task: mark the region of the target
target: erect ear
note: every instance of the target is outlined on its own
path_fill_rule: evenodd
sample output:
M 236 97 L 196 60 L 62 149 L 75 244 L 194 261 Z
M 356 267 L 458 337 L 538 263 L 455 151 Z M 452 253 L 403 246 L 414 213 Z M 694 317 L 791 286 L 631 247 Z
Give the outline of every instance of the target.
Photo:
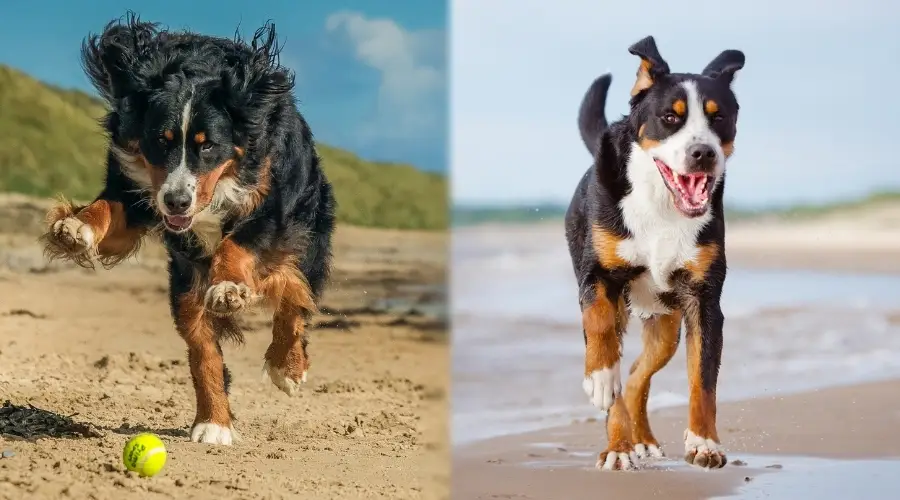
M 745 61 L 745 57 L 742 51 L 736 50 L 725 50 L 709 63 L 702 72 L 702 75 L 718 80 L 730 85 L 734 77 L 736 72 L 743 68 Z
M 668 65 L 659 53 L 653 37 L 649 36 L 634 44 L 628 49 L 630 53 L 641 58 L 641 63 L 638 69 L 636 81 L 630 95 L 635 96 L 645 90 L 650 88 L 658 78 L 671 73 Z

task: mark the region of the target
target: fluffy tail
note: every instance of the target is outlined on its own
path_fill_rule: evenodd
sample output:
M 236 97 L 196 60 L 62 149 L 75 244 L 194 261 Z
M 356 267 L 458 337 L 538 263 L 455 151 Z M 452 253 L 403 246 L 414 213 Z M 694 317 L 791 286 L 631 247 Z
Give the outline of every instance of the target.
M 592 156 L 596 156 L 600 137 L 608 125 L 605 115 L 605 103 L 612 78 L 611 74 L 607 73 L 597 78 L 590 87 L 584 97 L 579 110 L 578 123 L 582 140 Z

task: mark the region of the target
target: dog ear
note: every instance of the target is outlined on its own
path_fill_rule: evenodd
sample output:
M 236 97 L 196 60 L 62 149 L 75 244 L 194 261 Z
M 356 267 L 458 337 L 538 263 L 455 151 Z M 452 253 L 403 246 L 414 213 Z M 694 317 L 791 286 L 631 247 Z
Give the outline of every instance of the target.
M 654 39 L 651 35 L 634 44 L 628 49 L 630 53 L 641 58 L 641 63 L 638 69 L 636 81 L 630 95 L 635 96 L 651 87 L 658 78 L 671 73 L 668 65 L 659 53 Z
M 743 68 L 745 61 L 744 53 L 738 50 L 725 50 L 708 64 L 701 74 L 708 77 L 722 81 L 727 84 L 730 85 L 733 80 L 735 73 Z
M 158 30 L 157 23 L 142 22 L 134 12 L 129 12 L 125 20 L 119 19 L 111 21 L 99 35 L 91 34 L 83 41 L 81 58 L 84 70 L 94 86 L 105 100 L 111 103 L 126 96 L 139 88 L 140 84 L 135 68 L 140 58 L 152 50 Z
M 250 46 L 244 49 L 238 48 L 237 63 L 223 72 L 223 86 L 227 94 L 226 99 L 228 109 L 236 125 L 235 132 L 235 143 L 242 147 L 252 147 L 254 141 L 264 132 L 259 125 L 263 123 L 275 104 L 279 102 L 290 93 L 294 86 L 294 73 L 280 65 L 279 58 L 281 47 L 278 46 L 274 24 L 268 23 L 256 31 L 251 41 L 246 44 L 236 34 L 235 47 Z

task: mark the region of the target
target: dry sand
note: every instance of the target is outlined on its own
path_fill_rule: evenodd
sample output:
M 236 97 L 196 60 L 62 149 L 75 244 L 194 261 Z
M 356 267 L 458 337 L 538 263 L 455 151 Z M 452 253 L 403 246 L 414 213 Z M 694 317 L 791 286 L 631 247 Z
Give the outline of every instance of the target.
M 306 389 L 298 398 L 287 397 L 262 376 L 262 356 L 270 340 L 270 315 L 260 311 L 246 316 L 246 345 L 225 347 L 225 359 L 234 377 L 231 399 L 242 441 L 230 448 L 190 443 L 188 431 L 194 415 L 194 397 L 183 342 L 175 332 L 168 308 L 167 279 L 159 247 L 149 247 L 139 260 L 111 270 L 85 271 L 66 264 L 47 266 L 34 240 L 43 205 L 21 197 L 0 198 L 0 374 L 0 398 L 21 405 L 32 404 L 95 426 L 104 436 L 97 438 L 46 438 L 28 442 L 0 436 L 0 449 L 14 452 L 16 456 L 0 459 L 0 498 L 294 498 L 445 498 L 449 496 L 449 453 L 447 437 L 448 346 L 446 320 L 403 309 L 426 309 L 443 300 L 446 237 L 441 234 L 340 228 L 336 240 L 336 273 L 323 305 L 334 314 L 315 317 L 310 346 L 312 365 Z M 140 431 L 159 433 L 169 449 L 168 463 L 162 474 L 146 480 L 126 471 L 120 459 L 123 444 Z
M 764 219 L 738 222 L 729 226 L 726 239 L 729 264 L 747 267 L 809 269 L 836 271 L 900 273 L 900 202 L 886 202 L 856 209 L 851 209 L 811 218 L 791 220 Z
M 687 408 L 670 408 L 651 414 L 651 424 L 665 451 L 672 458 L 635 472 L 599 471 L 593 468 L 596 455 L 606 445 L 602 421 L 586 422 L 519 435 L 501 437 L 454 449 L 452 489 L 454 499 L 528 499 L 665 498 L 669 500 L 693 500 L 732 493 L 743 484 L 754 481 L 760 473 L 791 474 L 789 455 L 798 455 L 850 459 L 900 456 L 895 437 L 900 421 L 900 380 L 829 389 L 777 398 L 765 398 L 719 405 L 718 419 L 720 435 L 730 462 L 725 468 L 712 471 L 695 470 L 681 463 L 682 439 L 687 413 Z M 854 478 L 848 477 L 844 480 L 852 486 Z M 894 468 L 900 471 L 900 460 Z

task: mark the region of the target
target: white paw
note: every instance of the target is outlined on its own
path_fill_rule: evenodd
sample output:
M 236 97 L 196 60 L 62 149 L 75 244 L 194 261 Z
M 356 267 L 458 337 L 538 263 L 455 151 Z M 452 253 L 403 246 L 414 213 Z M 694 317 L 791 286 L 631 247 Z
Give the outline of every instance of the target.
M 205 296 L 205 305 L 208 310 L 219 315 L 227 315 L 235 313 L 249 306 L 253 297 L 253 293 L 249 286 L 243 283 L 236 283 L 229 281 L 224 281 L 208 287 Z
M 83 253 L 93 248 L 95 239 L 91 226 L 74 217 L 68 217 L 57 221 L 51 226 L 51 238 L 55 244 L 69 252 L 75 254 Z
M 685 448 L 685 461 L 692 465 L 705 469 L 722 468 L 727 462 L 727 458 L 720 446 L 720 444 L 710 439 L 703 438 L 686 429 L 684 434 Z
M 634 446 L 634 451 L 636 456 L 641 459 L 646 458 L 664 458 L 665 456 L 661 448 L 656 445 L 652 444 L 644 444 L 640 443 Z
M 287 376 L 284 369 L 272 366 L 267 360 L 263 368 L 264 374 L 267 373 L 273 384 L 289 396 L 294 396 L 300 393 L 301 387 L 307 380 L 307 371 L 303 371 L 299 379 L 294 379 Z
M 623 452 L 608 451 L 605 455 L 601 454 L 596 465 L 597 468 L 601 470 L 632 470 L 636 469 L 637 457 L 634 452 L 627 453 Z
M 221 445 L 229 446 L 238 440 L 238 435 L 231 426 L 225 427 L 209 422 L 202 422 L 197 424 L 191 429 L 191 442 Z
M 602 411 L 608 411 L 612 405 L 616 397 L 621 396 L 622 390 L 620 367 L 619 361 L 612 367 L 594 371 L 587 377 L 583 380 L 583 388 L 591 403 Z

